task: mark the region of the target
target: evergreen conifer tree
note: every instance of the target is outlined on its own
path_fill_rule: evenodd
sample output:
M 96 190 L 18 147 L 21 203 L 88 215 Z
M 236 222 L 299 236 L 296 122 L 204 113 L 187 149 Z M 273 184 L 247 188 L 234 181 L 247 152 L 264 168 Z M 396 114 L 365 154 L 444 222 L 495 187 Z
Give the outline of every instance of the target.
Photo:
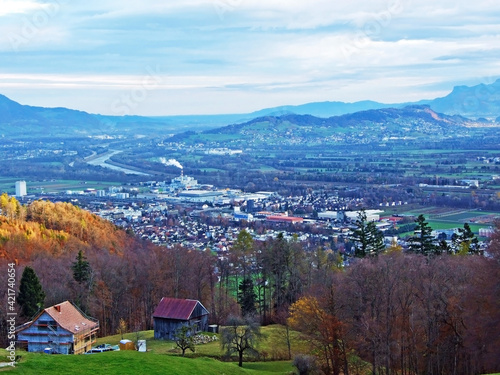
M 434 244 L 434 239 L 432 236 L 432 229 L 426 221 L 424 215 L 420 214 L 416 220 L 415 235 L 409 239 L 409 251 L 418 254 L 427 255 L 425 256 L 433 255 L 437 255 L 441 253 L 440 248 Z
M 255 293 L 253 280 L 248 277 L 243 279 L 239 286 L 239 290 L 240 292 L 238 296 L 238 302 L 241 308 L 243 316 L 252 316 L 257 313 L 256 306 L 256 300 L 257 298 Z
M 372 221 L 368 222 L 365 210 L 361 210 L 358 215 L 356 222 L 357 227 L 354 231 L 352 238 L 355 244 L 354 257 L 363 258 L 367 256 L 375 256 L 384 251 L 385 247 L 383 239 L 383 233 L 377 229 L 375 222 Z
M 453 247 L 456 253 L 467 255 L 466 254 L 479 254 L 479 242 L 477 238 L 471 229 L 469 223 L 464 223 L 464 228 L 459 228 L 458 230 L 459 234 L 453 237 Z
M 73 275 L 74 280 L 81 284 L 89 280 L 90 279 L 91 269 L 90 263 L 88 262 L 83 254 L 81 249 L 78 253 L 76 261 L 72 263 L 72 267 Z
M 21 308 L 21 315 L 27 318 L 31 318 L 44 307 L 45 293 L 35 272 L 31 267 L 27 266 L 24 270 L 21 279 L 19 293 L 17 297 L 17 301 Z

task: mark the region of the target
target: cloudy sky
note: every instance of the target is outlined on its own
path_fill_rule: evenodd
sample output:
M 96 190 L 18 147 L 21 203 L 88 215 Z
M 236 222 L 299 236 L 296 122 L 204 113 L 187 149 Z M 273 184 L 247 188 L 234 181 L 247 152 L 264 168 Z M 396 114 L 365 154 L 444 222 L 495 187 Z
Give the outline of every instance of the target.
M 455 85 L 491 83 L 500 76 L 500 1 L 494 0 L 220 0 L 0 0 L 0 93 L 23 104 L 53 107 L 61 106 L 95 113 L 119 115 L 129 114 L 150 115 L 229 113 L 245 113 L 264 108 L 290 104 L 294 105 L 317 101 L 345 101 L 374 100 L 387 103 L 396 103 L 445 96 Z

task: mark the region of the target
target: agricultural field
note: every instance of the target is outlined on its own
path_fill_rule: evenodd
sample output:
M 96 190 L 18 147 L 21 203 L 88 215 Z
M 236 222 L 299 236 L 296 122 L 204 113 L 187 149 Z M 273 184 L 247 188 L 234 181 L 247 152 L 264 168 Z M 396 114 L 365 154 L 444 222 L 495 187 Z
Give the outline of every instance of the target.
M 500 218 L 500 212 L 491 212 L 472 210 L 466 210 L 454 209 L 443 207 L 407 207 L 401 206 L 395 207 L 385 211 L 384 215 L 392 215 L 411 216 L 415 217 L 421 214 L 424 215 L 430 227 L 434 230 L 443 230 L 457 228 L 463 228 L 464 224 L 468 223 L 472 231 L 478 236 L 480 228 L 489 228 L 494 225 L 494 221 Z M 413 232 L 408 232 L 398 234 L 402 238 L 413 235 Z
M 441 210 L 442 212 L 438 214 L 428 214 L 428 224 L 434 229 L 448 229 L 460 227 L 463 227 L 464 223 L 468 223 L 471 229 L 476 235 L 479 233 L 479 229 L 493 227 L 494 220 L 500 218 L 500 213 L 477 211 L 470 210 L 468 211 L 463 211 L 449 210 L 447 211 Z

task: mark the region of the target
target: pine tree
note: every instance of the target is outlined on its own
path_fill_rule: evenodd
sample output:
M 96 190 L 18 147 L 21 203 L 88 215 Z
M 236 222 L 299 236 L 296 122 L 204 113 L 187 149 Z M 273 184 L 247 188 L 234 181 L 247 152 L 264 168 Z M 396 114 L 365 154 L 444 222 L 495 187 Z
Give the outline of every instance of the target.
M 253 316 L 257 314 L 256 305 L 256 301 L 257 297 L 254 288 L 254 284 L 252 279 L 247 277 L 240 283 L 239 288 L 240 292 L 238 298 L 238 302 L 241 308 L 243 316 Z
M 369 233 L 371 235 L 369 236 L 370 242 L 370 255 L 375 255 L 375 256 L 385 251 L 386 247 L 384 243 L 384 236 L 382 232 L 377 228 L 375 223 L 376 222 L 372 221 L 367 224 Z
M 367 218 L 366 214 L 364 210 L 359 212 L 358 217 L 356 221 L 356 225 L 357 227 L 354 231 L 352 238 L 354 240 L 355 246 L 354 256 L 359 258 L 363 258 L 368 255 L 368 240 L 369 236 L 368 229 L 366 223 Z
M 377 229 L 375 222 L 372 221 L 368 222 L 366 214 L 364 210 L 360 210 L 356 224 L 357 227 L 354 231 L 352 238 L 355 244 L 354 257 L 363 258 L 367 256 L 375 256 L 384 251 L 385 247 L 383 240 L 383 233 Z
M 428 256 L 431 255 L 437 255 L 441 253 L 439 248 L 434 244 L 434 240 L 431 234 L 432 233 L 432 229 L 426 221 L 424 215 L 420 214 L 416 220 L 415 235 L 409 239 L 409 246 L 408 250 L 417 254 L 420 254 Z
M 27 318 L 31 318 L 44 307 L 45 294 L 38 278 L 35 272 L 31 267 L 27 266 L 24 270 L 21 279 L 19 293 L 16 300 L 21 307 L 21 315 Z
M 74 280 L 81 284 L 87 281 L 89 281 L 91 273 L 91 267 L 89 262 L 88 262 L 83 254 L 82 250 L 80 250 L 77 256 L 76 261 L 72 263 L 73 276 Z
M 81 309 L 85 312 L 87 310 L 88 294 L 92 291 L 93 287 L 92 274 L 92 269 L 89 262 L 88 262 L 83 254 L 82 250 L 80 250 L 77 256 L 76 261 L 72 263 L 73 278 L 78 284 L 76 291 L 76 303 L 80 309 Z
M 463 255 L 470 254 L 479 254 L 479 242 L 477 238 L 472 231 L 468 223 L 464 223 L 464 228 L 459 228 L 458 230 L 459 234 L 453 237 L 453 247 L 455 252 Z

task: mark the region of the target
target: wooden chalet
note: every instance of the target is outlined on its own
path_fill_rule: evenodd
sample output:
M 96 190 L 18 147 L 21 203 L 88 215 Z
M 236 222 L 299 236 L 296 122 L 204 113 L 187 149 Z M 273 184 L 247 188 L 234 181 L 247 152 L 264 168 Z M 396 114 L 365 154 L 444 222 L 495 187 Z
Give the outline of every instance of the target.
M 154 333 L 155 339 L 163 339 L 174 340 L 176 331 L 183 326 L 191 326 L 194 333 L 208 330 L 208 319 L 209 311 L 197 300 L 169 298 L 163 297 L 153 313 Z
M 90 350 L 92 346 L 96 341 L 96 335 L 99 328 L 99 322 L 95 319 L 88 317 L 69 301 L 66 301 L 45 309 L 41 312 L 31 321 L 17 328 L 16 332 L 17 336 L 18 345 L 26 347 L 29 352 L 47 352 L 65 354 L 80 354 Z

